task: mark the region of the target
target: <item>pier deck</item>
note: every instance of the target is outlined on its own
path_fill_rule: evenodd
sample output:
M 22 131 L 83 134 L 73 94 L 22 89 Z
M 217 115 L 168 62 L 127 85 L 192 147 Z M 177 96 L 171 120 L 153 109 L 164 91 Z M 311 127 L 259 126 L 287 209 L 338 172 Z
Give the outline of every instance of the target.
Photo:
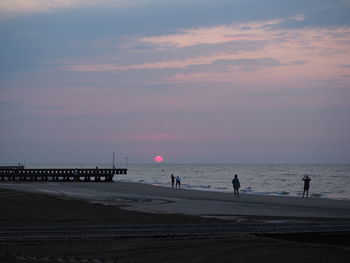
M 56 181 L 75 182 L 79 181 L 92 182 L 112 182 L 114 174 L 127 174 L 127 169 L 123 168 L 108 169 L 102 168 L 80 169 L 82 168 L 61 169 L 63 168 L 55 169 L 28 169 L 21 166 L 0 166 L 0 181 Z

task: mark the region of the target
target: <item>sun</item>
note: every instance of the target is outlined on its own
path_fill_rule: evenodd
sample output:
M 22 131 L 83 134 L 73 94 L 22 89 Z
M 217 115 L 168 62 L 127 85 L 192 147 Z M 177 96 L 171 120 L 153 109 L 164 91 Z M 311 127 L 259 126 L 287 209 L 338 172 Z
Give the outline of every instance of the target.
M 154 157 L 154 161 L 158 163 L 162 163 L 164 160 L 164 158 L 160 155 L 158 155 Z

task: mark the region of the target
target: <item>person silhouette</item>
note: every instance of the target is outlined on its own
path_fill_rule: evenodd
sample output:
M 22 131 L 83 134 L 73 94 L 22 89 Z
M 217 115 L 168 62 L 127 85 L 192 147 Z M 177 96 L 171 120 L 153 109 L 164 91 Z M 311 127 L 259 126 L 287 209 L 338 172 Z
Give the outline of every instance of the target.
M 174 187 L 175 178 L 173 174 L 171 174 L 171 183 L 173 189 Z
M 304 185 L 303 198 L 304 198 L 306 192 L 306 197 L 308 197 L 308 194 L 310 186 L 310 181 L 311 181 L 310 177 L 306 175 L 307 176 L 304 176 L 302 180 L 304 181 Z
M 235 174 L 233 179 L 232 182 L 233 187 L 234 191 L 234 195 L 235 197 L 239 197 L 239 194 L 240 182 L 238 178 L 237 174 Z
M 180 188 L 181 186 L 181 181 L 179 176 L 176 176 L 176 189 L 177 187 Z

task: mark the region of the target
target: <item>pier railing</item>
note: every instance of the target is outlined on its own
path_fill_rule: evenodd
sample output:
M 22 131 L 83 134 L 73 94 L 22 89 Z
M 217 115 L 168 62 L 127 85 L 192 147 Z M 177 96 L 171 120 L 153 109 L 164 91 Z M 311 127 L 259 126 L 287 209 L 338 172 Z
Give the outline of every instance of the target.
M 94 168 L 90 169 L 49 169 L 29 169 L 19 166 L 0 166 L 0 180 L 3 181 L 55 181 L 76 182 L 80 181 L 91 182 L 113 182 L 113 175 L 127 174 L 127 169 L 122 169 L 118 168 L 114 169 Z
M 16 166 L 0 166 L 0 170 L 17 170 L 24 169 L 24 166 L 22 165 L 18 165 Z

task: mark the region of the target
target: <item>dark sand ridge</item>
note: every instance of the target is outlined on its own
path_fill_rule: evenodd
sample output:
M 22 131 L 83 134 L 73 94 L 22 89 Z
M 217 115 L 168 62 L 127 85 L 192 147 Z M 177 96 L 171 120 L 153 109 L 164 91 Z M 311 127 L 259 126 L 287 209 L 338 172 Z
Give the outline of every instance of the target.
M 305 217 L 314 218 L 350 218 L 350 201 L 315 198 L 288 197 L 280 196 L 243 195 L 239 198 L 234 198 L 232 194 L 228 193 L 214 192 L 183 189 L 175 189 L 138 183 L 127 183 L 123 182 L 113 183 L 39 183 L 4 183 L 0 187 L 24 191 L 44 193 L 54 195 L 88 200 L 92 202 L 121 206 L 125 209 L 147 212 L 158 213 L 177 213 L 202 216 L 208 217 L 209 216 L 228 219 L 243 215 L 251 216 Z

